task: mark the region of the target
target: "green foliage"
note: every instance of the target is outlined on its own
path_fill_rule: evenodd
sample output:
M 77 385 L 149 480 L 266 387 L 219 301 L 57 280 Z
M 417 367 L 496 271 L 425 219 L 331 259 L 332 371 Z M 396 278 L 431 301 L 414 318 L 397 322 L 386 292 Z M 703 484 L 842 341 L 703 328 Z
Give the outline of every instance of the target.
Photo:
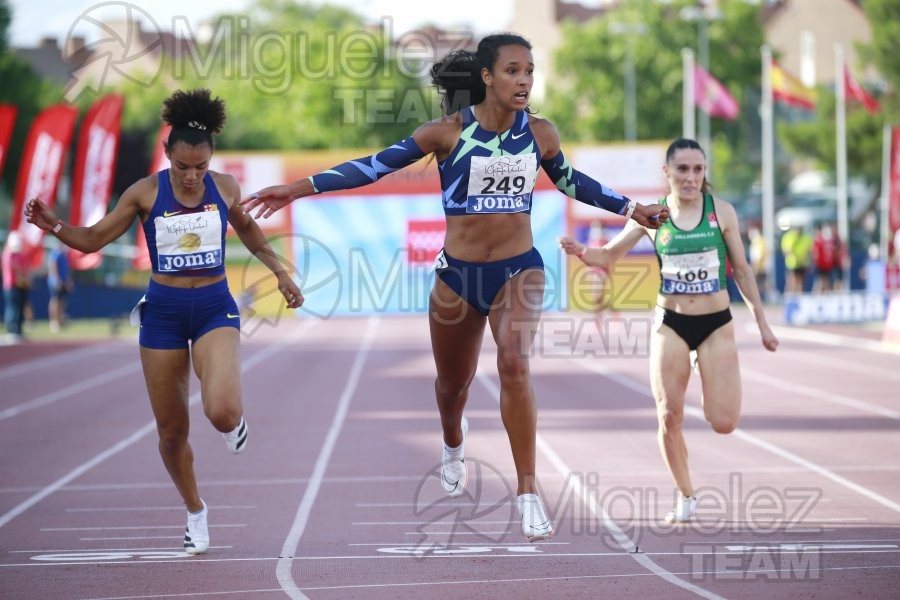
M 887 84 L 889 93 L 879 98 L 886 118 L 891 122 L 896 123 L 900 122 L 900 99 L 897 94 L 900 89 L 900 33 L 900 0 L 862 0 L 862 9 L 872 27 L 872 43 L 860 49 L 863 59 L 874 65 Z
M 629 50 L 634 52 L 637 87 L 637 139 L 672 139 L 682 135 L 682 48 L 693 48 L 698 61 L 698 23 L 682 20 L 681 9 L 697 5 L 691 0 L 680 0 L 664 3 L 653 0 L 626 0 L 607 17 L 594 19 L 584 23 L 565 23 L 562 43 L 555 57 L 554 83 L 547 96 L 546 114 L 557 126 L 563 139 L 569 142 L 621 140 L 624 136 L 624 67 Z M 745 103 L 746 89 L 758 88 L 760 72 L 759 46 L 764 42 L 756 6 L 743 2 L 720 2 L 721 15 L 707 23 L 709 46 L 709 71 L 725 85 L 742 106 L 742 118 L 755 108 Z M 724 163 L 716 165 L 720 172 L 731 172 L 728 166 L 748 164 L 747 141 L 750 130 L 718 119 L 710 119 L 713 140 L 723 136 L 734 151 L 722 153 Z M 613 22 L 625 24 L 624 29 L 641 26 L 644 33 L 614 33 Z M 738 185 L 750 185 L 745 176 Z M 720 188 L 730 184 L 722 180 Z
M 149 133 L 158 127 L 160 104 L 173 88 L 207 87 L 227 102 L 228 122 L 218 141 L 219 149 L 264 150 L 295 150 L 309 148 L 383 146 L 408 135 L 420 123 L 436 116 L 419 79 L 408 75 L 398 68 L 381 33 L 366 27 L 359 16 L 347 10 L 326 5 L 320 7 L 281 0 L 261 0 L 244 15 L 221 15 L 214 25 L 208 40 L 197 48 L 164 65 L 161 77 L 150 88 L 129 83 L 117 87 L 127 97 L 124 127 Z M 404 111 L 411 103 L 418 108 Z
M 12 15 L 8 0 L 0 0 L 0 53 L 4 52 L 8 49 L 9 37 L 9 29 L 12 19 Z
M 20 164 L 22 151 L 31 123 L 41 110 L 58 101 L 62 92 L 60 86 L 42 78 L 33 71 L 29 65 L 17 57 L 10 50 L 0 51 L 0 79 L 3 83 L 0 87 L 0 104 L 11 104 L 17 107 L 17 113 L 13 136 L 0 183 L 0 229 L 6 228 L 8 210 Z

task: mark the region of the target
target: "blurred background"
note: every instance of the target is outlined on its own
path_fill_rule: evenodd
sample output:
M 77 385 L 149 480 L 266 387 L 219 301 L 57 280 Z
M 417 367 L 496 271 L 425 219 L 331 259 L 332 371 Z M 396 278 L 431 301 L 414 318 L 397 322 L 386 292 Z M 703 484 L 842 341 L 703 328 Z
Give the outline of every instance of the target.
M 530 106 L 556 124 L 572 164 L 613 188 L 644 203 L 665 195 L 661 168 L 667 143 L 680 136 L 695 137 L 706 148 L 715 195 L 734 203 L 767 302 L 789 304 L 796 294 L 830 293 L 836 320 L 884 319 L 884 312 L 857 310 L 851 292 L 881 295 L 885 311 L 889 292 L 898 287 L 896 231 L 900 228 L 900 65 L 900 0 L 609 0 L 578 3 L 553 0 L 458 1 L 448 6 L 399 1 L 293 2 L 285 0 L 102 2 L 0 0 L 0 243 L 27 256 L 26 274 L 4 273 L 4 292 L 27 288 L 28 318 L 60 328 L 70 318 L 124 318 L 146 285 L 150 266 L 137 228 L 94 257 L 63 252 L 21 218 L 23 201 L 37 194 L 54 205 L 61 218 L 79 226 L 95 223 L 133 182 L 167 166 L 161 151 L 160 103 L 173 89 L 208 88 L 227 102 L 228 119 L 210 168 L 234 174 L 246 194 L 265 186 L 294 180 L 392 144 L 442 112 L 429 77 L 432 64 L 453 49 L 473 48 L 484 34 L 510 29 L 531 41 L 537 70 Z M 442 243 L 443 223 L 435 164 L 425 161 L 358 191 L 297 202 L 262 225 L 277 249 L 294 264 L 307 297 L 306 316 L 425 310 L 431 262 Z M 623 225 L 621 219 L 567 200 L 542 175 L 535 195 L 535 242 L 548 261 L 547 310 L 582 308 L 581 272 L 556 252 L 555 238 L 567 231 L 586 241 L 608 239 Z M 229 248 L 228 282 L 249 313 L 272 316 L 280 311 L 265 271 L 234 243 Z M 657 285 L 652 247 L 640 248 L 612 274 L 612 305 L 649 309 Z M 785 274 L 794 252 L 807 253 L 808 266 L 797 288 Z M 52 299 L 59 284 L 67 287 L 63 316 L 54 317 Z

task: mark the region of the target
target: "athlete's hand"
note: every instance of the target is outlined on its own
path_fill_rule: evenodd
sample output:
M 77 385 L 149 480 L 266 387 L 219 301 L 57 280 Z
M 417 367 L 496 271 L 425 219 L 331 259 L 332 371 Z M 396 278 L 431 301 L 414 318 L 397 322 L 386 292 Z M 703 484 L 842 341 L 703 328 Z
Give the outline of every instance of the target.
M 33 198 L 26 203 L 24 213 L 27 222 L 31 223 L 45 231 L 50 231 L 56 224 L 59 220 L 54 211 L 50 208 L 38 198 Z
M 277 185 L 264 188 L 240 201 L 239 205 L 248 213 L 257 208 L 259 208 L 255 216 L 257 219 L 261 217 L 267 218 L 294 200 L 290 187 L 287 185 Z
M 767 324 L 760 327 L 760 331 L 763 345 L 768 351 L 773 352 L 777 349 L 779 342 L 777 338 Z
M 558 241 L 561 248 L 566 254 L 575 256 L 583 260 L 584 254 L 586 250 L 585 246 L 570 236 L 561 236 Z
M 279 290 L 285 299 L 287 304 L 288 308 L 298 308 L 304 303 L 304 298 L 300 289 L 293 280 L 288 276 L 286 272 L 282 272 L 278 277 L 278 286 Z
M 669 208 L 660 204 L 646 205 L 638 203 L 631 218 L 641 225 L 651 229 L 658 229 L 664 223 L 668 221 L 669 217 Z

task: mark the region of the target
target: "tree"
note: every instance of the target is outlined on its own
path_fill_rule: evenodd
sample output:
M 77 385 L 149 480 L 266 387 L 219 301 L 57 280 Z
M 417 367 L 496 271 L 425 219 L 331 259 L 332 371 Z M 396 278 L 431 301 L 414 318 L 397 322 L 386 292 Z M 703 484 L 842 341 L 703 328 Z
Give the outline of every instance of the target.
M 149 88 L 128 83 L 118 87 L 126 96 L 125 127 L 145 130 L 150 138 L 159 124 L 159 104 L 172 88 L 207 87 L 227 102 L 228 122 L 217 144 L 220 149 L 271 149 L 294 150 L 308 148 L 357 147 L 386 145 L 409 134 L 416 123 L 437 116 L 430 109 L 420 80 L 399 69 L 381 32 L 366 26 L 358 15 L 344 8 L 298 4 L 285 0 L 260 0 L 241 15 L 222 15 L 214 22 L 209 39 L 192 50 L 182 51 L 180 59 L 167 62 L 158 81 Z M 412 103 L 420 108 L 411 112 L 403 109 Z
M 889 122 L 900 122 L 900 100 L 896 94 L 900 87 L 900 63 L 897 59 L 900 54 L 900 0 L 862 0 L 862 8 L 872 28 L 872 43 L 859 48 L 861 55 L 866 62 L 874 65 L 887 84 L 888 92 L 880 98 L 882 109 Z
M 623 139 L 625 100 L 623 83 L 627 52 L 633 51 L 637 85 L 637 139 L 672 139 L 682 134 L 682 49 L 698 47 L 698 24 L 681 20 L 682 8 L 695 7 L 696 2 L 681 0 L 664 3 L 653 0 L 625 0 L 616 10 L 582 24 L 568 23 L 564 24 L 563 43 L 555 57 L 555 86 L 548 94 L 546 112 L 555 122 L 563 139 L 570 141 L 607 141 Z M 746 90 L 759 87 L 760 62 L 758 49 L 763 42 L 758 6 L 743 2 L 721 2 L 719 18 L 707 22 L 709 39 L 709 71 L 726 86 L 741 104 L 743 114 L 756 110 L 746 102 Z M 734 151 L 722 154 L 722 162 L 715 162 L 717 172 L 728 172 L 731 186 L 741 188 L 749 187 L 754 175 L 748 155 L 748 138 L 753 135 L 743 117 L 734 124 L 711 118 L 712 138 L 723 138 Z M 640 25 L 644 33 L 615 34 L 613 23 L 624 23 L 632 26 L 618 28 L 624 30 Z M 738 182 L 736 176 L 742 164 L 744 173 Z

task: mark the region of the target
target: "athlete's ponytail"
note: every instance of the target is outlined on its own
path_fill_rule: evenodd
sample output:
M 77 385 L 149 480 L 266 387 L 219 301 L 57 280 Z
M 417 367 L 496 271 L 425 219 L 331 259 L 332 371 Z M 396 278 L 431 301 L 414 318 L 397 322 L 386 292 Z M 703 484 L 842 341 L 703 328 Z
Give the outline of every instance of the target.
M 163 102 L 162 120 L 173 127 L 165 145 L 170 150 L 178 142 L 183 142 L 190 145 L 208 144 L 214 149 L 213 136 L 221 131 L 226 119 L 225 104 L 221 98 L 212 99 L 210 89 L 196 89 L 185 92 L 181 90 L 175 92 Z
M 501 33 L 487 36 L 481 40 L 476 51 L 459 50 L 451 52 L 442 60 L 433 65 L 431 71 L 432 84 L 437 87 L 442 97 L 442 109 L 447 116 L 466 106 L 478 104 L 484 100 L 486 93 L 486 88 L 481 75 L 481 69 L 492 70 L 498 58 L 500 47 L 508 45 L 519 45 L 531 50 L 531 44 L 521 36 L 510 33 Z

